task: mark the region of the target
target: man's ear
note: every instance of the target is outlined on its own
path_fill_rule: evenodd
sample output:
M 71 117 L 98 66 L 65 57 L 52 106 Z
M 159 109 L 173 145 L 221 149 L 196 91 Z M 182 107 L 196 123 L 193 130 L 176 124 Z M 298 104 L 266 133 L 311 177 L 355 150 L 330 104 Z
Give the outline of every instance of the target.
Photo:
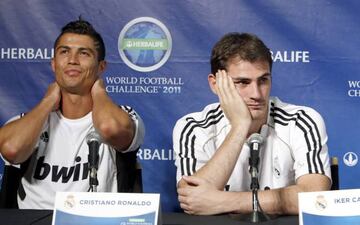
M 53 57 L 51 60 L 51 67 L 53 72 L 55 73 L 55 62 Z
M 103 60 L 99 62 L 99 67 L 98 76 L 101 77 L 104 72 L 105 71 L 107 66 L 107 62 L 104 60 Z
M 217 95 L 217 91 L 215 90 L 217 90 L 216 83 L 216 76 L 212 74 L 209 74 L 208 77 L 208 82 L 211 89 L 213 93 Z

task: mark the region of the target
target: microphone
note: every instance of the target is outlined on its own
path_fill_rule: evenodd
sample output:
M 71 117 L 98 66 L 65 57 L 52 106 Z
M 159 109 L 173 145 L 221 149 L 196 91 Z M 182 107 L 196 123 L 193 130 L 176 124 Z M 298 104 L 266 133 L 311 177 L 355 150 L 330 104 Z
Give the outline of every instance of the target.
M 257 189 L 259 189 L 258 176 L 258 165 L 260 160 L 259 158 L 259 154 L 261 146 L 263 142 L 263 138 L 260 134 L 256 133 L 253 133 L 249 138 L 247 142 L 250 148 L 249 169 L 249 170 L 251 177 L 251 183 L 250 187 L 252 190 Z
M 269 220 L 269 217 L 263 212 L 262 211 L 258 198 L 259 183 L 258 178 L 258 167 L 260 159 L 259 160 L 259 155 L 261 146 L 263 143 L 263 138 L 260 134 L 256 133 L 253 133 L 249 138 L 247 142 L 250 148 L 249 166 L 249 170 L 251 177 L 251 182 L 250 186 L 252 193 L 252 206 L 253 210 L 248 216 L 249 221 L 253 223 L 256 223 Z
M 88 159 L 89 167 L 90 179 L 89 177 L 90 189 L 94 192 L 96 192 L 98 183 L 97 177 L 97 173 L 99 158 L 99 147 L 101 143 L 101 139 L 100 135 L 96 132 L 92 131 L 87 134 L 86 139 L 89 149 Z

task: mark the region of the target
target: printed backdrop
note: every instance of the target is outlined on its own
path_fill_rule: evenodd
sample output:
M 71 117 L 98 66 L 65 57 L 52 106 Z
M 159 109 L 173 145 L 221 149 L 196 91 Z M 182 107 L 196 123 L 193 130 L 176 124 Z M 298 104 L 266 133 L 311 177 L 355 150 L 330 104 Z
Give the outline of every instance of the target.
M 81 0 L 77 1 L 33 0 L 16 1 L 12 0 L 0 0 L 0 126 L 11 117 L 22 112 L 26 112 L 36 105 L 43 96 L 48 86 L 54 79 L 50 67 L 53 43 L 63 25 L 81 16 L 92 23 L 103 36 L 107 50 L 108 68 L 104 75 L 107 91 L 115 102 L 132 106 L 142 117 L 146 125 L 146 137 L 138 156 L 142 166 L 144 191 L 152 193 L 161 193 L 161 203 L 164 211 L 175 211 L 179 210 L 176 194 L 175 170 L 172 146 L 172 129 L 177 119 L 190 112 L 201 110 L 204 106 L 218 100 L 208 87 L 207 76 L 210 70 L 209 61 L 210 52 L 213 45 L 223 34 L 234 31 L 255 33 L 271 48 L 274 58 L 272 95 L 277 95 L 284 101 L 311 106 L 322 114 L 326 123 L 329 137 L 328 145 L 331 155 L 339 158 L 340 187 L 343 189 L 360 187 L 360 179 L 355 179 L 359 173 L 358 156 L 360 152 L 359 144 L 360 76 L 360 1 L 311 0 L 295 1 L 267 0 L 252 1 L 238 0 L 180 0 L 176 1 L 162 0 Z

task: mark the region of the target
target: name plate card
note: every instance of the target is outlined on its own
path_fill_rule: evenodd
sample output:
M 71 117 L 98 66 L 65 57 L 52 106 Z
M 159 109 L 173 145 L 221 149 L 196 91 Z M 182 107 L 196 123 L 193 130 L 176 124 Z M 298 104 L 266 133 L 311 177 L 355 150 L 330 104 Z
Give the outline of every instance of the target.
M 53 216 L 52 225 L 101 225 L 105 224 L 110 225 L 161 225 L 160 216 L 160 194 L 149 194 L 127 193 L 111 193 L 89 192 L 57 192 L 56 195 Z
M 322 224 L 331 225 L 349 225 L 360 224 L 360 189 L 350 189 L 346 190 L 330 191 L 317 192 L 313 192 L 299 193 L 299 225 L 318 225 Z

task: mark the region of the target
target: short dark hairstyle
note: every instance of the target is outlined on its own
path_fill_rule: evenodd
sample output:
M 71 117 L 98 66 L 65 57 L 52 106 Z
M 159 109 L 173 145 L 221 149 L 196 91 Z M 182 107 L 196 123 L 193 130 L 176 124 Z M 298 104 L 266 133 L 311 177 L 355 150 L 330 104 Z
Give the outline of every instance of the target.
M 210 64 L 211 62 L 211 72 L 214 76 L 218 70 L 226 70 L 228 61 L 232 59 L 238 57 L 242 60 L 250 62 L 265 61 L 269 63 L 270 71 L 272 67 L 272 62 L 271 53 L 268 47 L 255 35 L 247 33 L 239 33 L 235 32 L 233 33 L 229 33 L 223 36 L 214 46 L 212 50 Z
M 94 28 L 89 22 L 84 20 L 80 17 L 78 20 L 69 22 L 69 23 L 64 26 L 61 30 L 61 32 L 57 38 L 54 44 L 54 48 L 55 50 L 57 46 L 60 38 L 61 38 L 61 36 L 67 33 L 71 33 L 83 35 L 86 35 L 92 38 L 94 42 L 96 49 L 98 53 L 98 60 L 101 61 L 105 59 L 105 46 L 103 40 L 101 36 Z

